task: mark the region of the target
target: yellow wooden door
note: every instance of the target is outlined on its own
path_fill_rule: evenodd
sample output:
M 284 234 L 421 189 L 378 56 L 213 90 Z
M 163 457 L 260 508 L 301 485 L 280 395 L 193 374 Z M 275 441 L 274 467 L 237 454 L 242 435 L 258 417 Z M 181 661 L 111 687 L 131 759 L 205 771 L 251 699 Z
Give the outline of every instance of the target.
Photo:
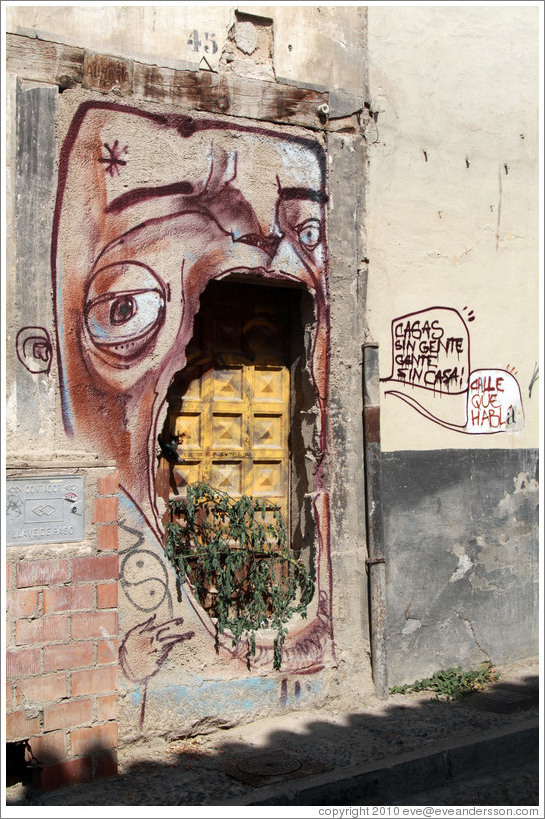
M 169 414 L 170 432 L 179 437 L 178 452 L 185 464 L 174 466 L 173 473 L 176 486 L 182 493 L 184 486 L 195 481 L 204 481 L 236 498 L 244 494 L 269 500 L 280 507 L 288 525 L 289 517 L 289 402 L 290 398 L 289 355 L 290 318 L 282 291 L 274 288 L 230 283 L 218 283 L 209 286 L 201 298 L 201 308 L 196 319 L 193 340 L 189 346 L 187 366 L 175 381 L 170 391 Z

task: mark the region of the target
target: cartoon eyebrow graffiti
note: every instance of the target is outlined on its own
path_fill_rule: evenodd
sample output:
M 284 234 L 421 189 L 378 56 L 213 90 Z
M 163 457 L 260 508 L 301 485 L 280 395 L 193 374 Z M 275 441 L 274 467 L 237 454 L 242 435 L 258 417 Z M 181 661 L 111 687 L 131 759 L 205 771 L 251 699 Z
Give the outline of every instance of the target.
M 282 201 L 293 200 L 305 200 L 322 204 L 326 204 L 330 198 L 323 191 L 300 187 L 281 187 L 280 182 L 278 182 L 279 199 Z
M 194 189 L 192 183 L 185 181 L 155 187 L 135 188 L 121 195 L 116 198 L 106 206 L 105 211 L 107 213 L 119 212 L 129 207 L 155 198 L 179 195 L 189 195 L 193 193 Z

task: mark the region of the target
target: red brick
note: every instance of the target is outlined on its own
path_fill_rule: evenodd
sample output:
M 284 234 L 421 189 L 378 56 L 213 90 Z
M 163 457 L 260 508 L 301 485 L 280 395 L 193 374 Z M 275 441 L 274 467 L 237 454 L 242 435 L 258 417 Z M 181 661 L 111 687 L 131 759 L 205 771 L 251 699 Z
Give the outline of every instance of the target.
M 5 576 L 5 584 L 6 590 L 10 590 L 13 586 L 12 579 L 12 563 L 6 563 Z
M 6 741 L 10 741 L 20 739 L 27 739 L 32 735 L 40 732 L 40 717 L 27 718 L 25 711 L 17 711 L 6 715 Z
M 71 754 L 74 756 L 81 756 L 85 754 L 97 753 L 98 750 L 104 750 L 108 748 L 116 748 L 118 744 L 118 727 L 116 722 L 111 722 L 103 725 L 99 725 L 75 729 L 70 732 L 71 748 Z
M 44 731 L 48 731 L 57 729 L 70 728 L 90 723 L 92 719 L 92 699 L 86 699 L 84 700 L 74 700 L 53 705 L 44 709 Z
M 11 649 L 15 649 L 15 622 L 10 620 L 6 618 L 5 644 L 7 648 Z
M 109 636 L 117 636 L 118 628 L 117 611 L 99 611 L 101 612 L 78 613 L 72 615 L 72 628 L 71 633 L 73 639 L 80 639 Z M 105 629 L 106 633 L 105 635 L 101 629 Z
M 30 751 L 27 749 L 25 753 L 26 761 L 30 762 L 34 760 L 37 763 L 46 765 L 63 759 L 66 755 L 66 740 L 67 734 L 63 731 L 54 731 L 36 737 L 32 737 L 29 741 Z
M 34 786 L 43 791 L 49 791 L 67 785 L 91 781 L 92 777 L 92 758 L 87 758 L 70 760 L 47 766 L 42 769 L 38 769 L 34 776 Z
M 119 653 L 119 639 L 113 639 L 111 640 L 105 640 L 99 643 L 97 647 L 97 665 L 101 665 L 118 661 Z
M 73 672 L 71 676 L 71 693 L 72 697 L 79 697 L 77 696 L 116 691 L 117 687 L 117 665 L 110 665 L 102 668 Z
M 99 498 L 94 500 L 94 512 L 93 523 L 113 523 L 118 521 L 118 497 L 107 497 L 105 498 Z
M 41 651 L 37 648 L 7 652 L 6 679 L 13 679 L 19 677 L 36 675 L 40 672 L 40 657 Z
M 9 591 L 6 596 L 7 600 L 7 614 L 8 618 L 17 619 L 23 617 L 36 617 L 40 614 L 39 601 L 39 593 L 37 589 L 23 589 L 15 591 Z
M 33 620 L 18 620 L 16 624 L 16 645 L 23 645 L 66 641 L 68 638 L 68 617 L 65 615 L 56 615 L 58 616 L 45 617 Z
M 17 587 L 46 586 L 68 582 L 70 581 L 70 568 L 67 560 L 63 559 L 52 559 L 48 560 L 28 561 L 25 560 L 21 561 L 17 564 Z
M 85 581 L 118 579 L 118 554 L 112 555 L 99 555 L 91 557 L 74 558 L 72 563 L 73 575 L 73 582 Z
M 66 676 L 63 672 L 62 674 L 42 675 L 15 682 L 15 695 L 19 706 L 26 704 L 39 704 L 54 700 L 61 699 L 67 695 Z
M 109 524 L 107 525 L 98 525 L 97 530 L 97 545 L 99 550 L 103 551 L 110 550 L 110 551 L 118 549 L 118 526 L 115 524 Z
M 14 700 L 13 685 L 12 681 L 6 681 L 6 691 L 5 710 L 8 711 L 13 707 Z
M 5 633 L 6 646 L 10 648 L 15 648 L 15 622 L 8 620 L 6 622 L 6 635 Z
M 47 646 L 44 647 L 44 671 L 60 670 L 78 668 L 91 665 L 93 662 L 93 648 L 92 643 L 74 643 L 76 642 L 65 645 Z
M 43 604 L 44 614 L 49 614 L 62 611 L 87 610 L 94 607 L 94 584 L 88 584 L 53 587 L 43 590 Z
M 108 584 L 99 584 L 97 587 L 97 609 L 112 608 L 117 608 L 118 604 L 118 585 L 116 581 Z
M 118 476 L 117 469 L 106 476 L 98 478 L 98 493 L 101 495 L 115 495 L 118 491 Z
M 99 755 L 95 759 L 95 778 L 98 779 L 110 776 L 115 776 L 118 772 L 118 767 L 117 750 L 111 750 Z
M 97 698 L 97 715 L 99 721 L 106 721 L 118 718 L 118 710 L 117 695 L 114 694 L 109 695 Z

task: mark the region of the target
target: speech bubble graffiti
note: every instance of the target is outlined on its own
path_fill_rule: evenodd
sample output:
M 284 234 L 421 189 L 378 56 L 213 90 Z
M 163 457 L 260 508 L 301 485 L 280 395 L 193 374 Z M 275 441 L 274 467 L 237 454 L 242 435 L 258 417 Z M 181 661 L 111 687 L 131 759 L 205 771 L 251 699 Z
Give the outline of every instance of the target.
M 445 408 L 443 404 L 438 405 L 435 396 L 431 398 L 444 417 L 439 416 L 412 396 L 395 390 L 387 390 L 385 394 L 399 398 L 413 408 L 425 418 L 447 429 L 466 434 L 483 434 L 512 433 L 520 431 L 524 428 L 524 414 L 520 387 L 517 380 L 509 371 L 501 369 L 479 369 L 472 372 L 469 378 L 469 385 L 466 391 L 466 417 L 464 425 L 448 421 L 444 415 Z
M 467 390 L 470 370 L 469 351 L 469 333 L 462 317 L 455 308 L 434 307 L 397 317 L 392 322 L 392 371 L 390 376 L 380 381 L 393 381 L 443 394 L 460 394 Z
M 518 431 L 524 428 L 524 415 L 520 387 L 515 377 L 508 370 L 498 369 L 479 369 L 471 373 L 467 398 L 467 416 L 466 431 L 473 434 L 480 433 L 513 432 Z

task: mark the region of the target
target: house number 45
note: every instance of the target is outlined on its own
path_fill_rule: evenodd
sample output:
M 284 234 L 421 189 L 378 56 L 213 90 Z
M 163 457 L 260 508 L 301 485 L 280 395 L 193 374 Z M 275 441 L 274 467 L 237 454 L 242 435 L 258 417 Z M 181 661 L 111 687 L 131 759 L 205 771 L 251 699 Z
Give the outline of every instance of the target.
M 199 52 L 201 46 L 203 46 L 203 52 L 215 54 L 218 50 L 218 46 L 215 40 L 215 34 L 210 34 L 207 32 L 204 33 L 205 43 L 199 39 L 199 34 L 197 30 L 193 30 L 187 44 L 192 45 L 194 51 Z

